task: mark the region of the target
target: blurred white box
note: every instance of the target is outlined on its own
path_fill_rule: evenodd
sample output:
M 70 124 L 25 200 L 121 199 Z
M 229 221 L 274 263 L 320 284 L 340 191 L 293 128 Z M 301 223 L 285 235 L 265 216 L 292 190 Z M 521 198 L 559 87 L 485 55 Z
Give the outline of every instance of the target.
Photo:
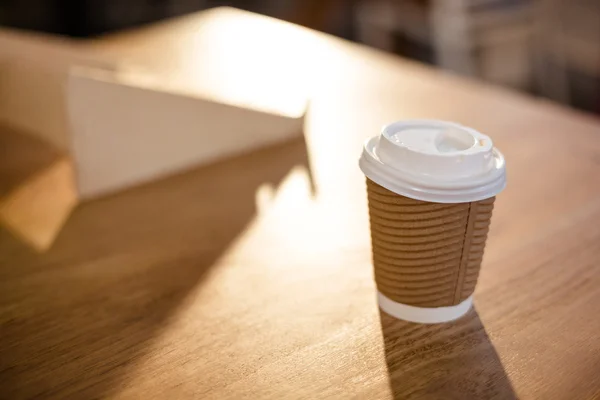
M 195 166 L 212 162 L 231 155 L 255 149 L 301 135 L 303 131 L 303 116 L 278 115 L 218 102 L 200 97 L 166 91 L 152 84 L 152 80 L 132 74 L 117 74 L 105 71 L 77 68 L 70 74 L 68 86 L 68 107 L 72 130 L 71 147 L 76 166 L 77 184 L 81 198 L 86 199 L 131 186 Z

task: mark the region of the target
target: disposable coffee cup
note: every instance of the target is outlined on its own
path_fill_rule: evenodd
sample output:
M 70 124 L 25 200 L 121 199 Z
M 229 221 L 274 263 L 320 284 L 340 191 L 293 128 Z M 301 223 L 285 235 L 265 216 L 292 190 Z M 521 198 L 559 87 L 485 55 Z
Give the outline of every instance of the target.
M 431 120 L 412 120 L 393 123 L 385 127 L 380 134 L 366 141 L 359 164 L 366 177 L 371 231 L 373 264 L 380 309 L 399 319 L 421 323 L 439 323 L 454 320 L 464 315 L 472 307 L 473 295 L 479 274 L 496 195 L 506 186 L 505 160 L 489 137 L 473 129 L 450 122 Z

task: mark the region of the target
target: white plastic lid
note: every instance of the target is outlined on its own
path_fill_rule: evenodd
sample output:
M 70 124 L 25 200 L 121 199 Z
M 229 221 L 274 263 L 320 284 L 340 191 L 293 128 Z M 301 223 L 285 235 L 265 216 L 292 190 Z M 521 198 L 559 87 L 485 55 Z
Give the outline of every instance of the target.
M 493 197 L 505 188 L 506 183 L 505 162 L 501 153 L 494 147 L 491 138 L 473 129 L 451 122 L 432 120 L 410 120 L 396 122 L 386 126 L 379 135 L 371 138 L 365 143 L 359 164 L 361 169 L 368 178 L 391 191 L 414 199 L 442 203 L 455 203 L 475 201 Z

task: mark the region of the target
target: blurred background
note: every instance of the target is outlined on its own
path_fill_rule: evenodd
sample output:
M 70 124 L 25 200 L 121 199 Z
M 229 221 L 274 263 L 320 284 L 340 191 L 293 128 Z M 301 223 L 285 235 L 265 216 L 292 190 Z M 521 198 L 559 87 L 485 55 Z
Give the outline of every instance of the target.
M 78 1 L 52 0 L 3 0 L 0 4 L 0 25 L 81 38 L 87 38 L 213 7 L 227 5 L 278 18 L 440 67 L 444 69 L 545 97 L 570 106 L 596 114 L 600 113 L 600 2 L 596 0 L 282 0 L 84 0 Z

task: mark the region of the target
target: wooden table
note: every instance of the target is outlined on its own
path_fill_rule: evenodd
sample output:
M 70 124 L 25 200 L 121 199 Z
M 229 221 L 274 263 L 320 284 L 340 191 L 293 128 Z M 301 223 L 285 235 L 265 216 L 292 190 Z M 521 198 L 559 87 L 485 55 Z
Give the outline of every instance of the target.
M 8 399 L 38 398 L 201 399 L 431 398 L 456 399 L 504 398 L 541 399 L 588 399 L 600 396 L 600 121 L 543 101 L 465 80 L 401 59 L 327 37 L 310 34 L 326 50 L 326 59 L 310 58 L 319 67 L 313 76 L 312 99 L 304 140 L 293 141 L 82 205 L 74 212 L 50 251 L 39 255 L 0 229 L 0 397 Z M 436 118 L 456 120 L 491 135 L 508 160 L 508 188 L 498 197 L 480 281 L 475 294 L 475 310 L 455 323 L 429 326 L 400 322 L 378 311 L 372 274 L 364 179 L 356 164 L 363 141 L 387 122 L 404 118 Z

